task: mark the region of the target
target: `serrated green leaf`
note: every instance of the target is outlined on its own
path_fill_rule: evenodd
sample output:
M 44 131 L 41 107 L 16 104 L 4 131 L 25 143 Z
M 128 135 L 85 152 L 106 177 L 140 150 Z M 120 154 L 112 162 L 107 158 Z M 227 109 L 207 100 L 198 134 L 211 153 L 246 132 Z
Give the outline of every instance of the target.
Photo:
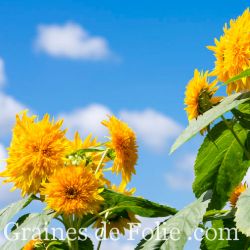
M 189 125 L 182 133 L 177 139 L 171 148 L 170 153 L 171 154 L 178 148 L 183 144 L 190 139 L 204 128 L 205 128 L 215 120 L 225 113 L 231 110 L 241 104 L 249 100 L 250 98 L 250 92 L 246 92 L 248 93 L 242 93 L 244 94 L 238 93 L 234 94 L 227 97 L 219 104 L 206 112 L 202 115 L 200 116 L 196 119 L 191 120 Z
M 202 218 L 208 206 L 211 196 L 211 190 L 202 195 L 199 199 L 194 202 L 160 225 L 154 232 L 147 241 L 143 241 L 143 243 L 138 245 L 136 249 L 137 250 L 141 249 L 144 250 L 182 250 L 189 237 L 197 227 L 202 220 Z M 179 229 L 179 234 L 171 237 L 171 234 L 177 233 L 176 229 Z M 173 232 L 173 227 L 176 232 Z
M 245 192 L 241 194 L 238 200 L 236 205 L 237 209 L 235 216 L 235 220 L 237 228 L 244 234 L 249 237 L 250 235 L 250 189 L 248 188 Z
M 30 196 L 27 197 L 17 202 L 11 204 L 4 208 L 0 211 L 0 231 L 2 231 L 5 227 L 8 222 L 21 210 L 27 206 L 29 205 L 32 200 L 32 197 Z
M 1 250 L 19 250 L 28 242 L 29 242 L 37 231 L 39 229 L 41 233 L 43 232 L 48 225 L 52 218 L 53 218 L 54 214 L 48 213 L 48 211 L 45 212 L 41 214 L 30 214 L 26 219 L 17 229 L 10 233 L 9 238 L 1 247 Z M 23 233 L 24 230 L 25 232 L 25 239 L 22 237 Z
M 227 127 L 224 122 L 221 122 L 216 125 L 206 137 L 199 150 L 195 163 L 195 179 L 193 185 L 193 190 L 197 198 L 198 197 L 207 190 L 213 190 L 213 197 L 210 206 L 211 209 L 220 209 L 224 206 L 233 190 L 242 180 L 246 173 L 250 163 L 246 158 L 242 148 L 231 132 Z M 244 146 L 246 143 L 248 136 L 248 132 L 238 124 L 235 124 L 233 128 L 238 137 Z
M 88 236 L 87 238 L 83 240 L 79 240 L 78 242 L 79 246 L 79 249 L 90 250 L 94 250 L 94 245 L 90 238 Z
M 218 220 L 213 222 L 212 224 L 212 228 L 206 229 L 208 230 L 201 243 L 201 250 L 233 250 L 240 249 L 245 250 L 249 249 L 250 243 L 247 237 L 241 233 L 237 231 L 235 223 L 232 219 L 226 219 L 224 220 Z
M 250 76 L 250 69 L 247 69 L 243 71 L 239 74 L 231 78 L 225 82 L 225 86 L 226 85 L 230 83 L 241 79 L 246 77 Z
M 203 236 L 200 249 L 203 250 L 216 250 L 227 249 L 226 247 L 230 246 L 227 240 L 224 240 L 225 233 L 222 232 L 221 234 L 220 229 L 224 229 L 223 221 L 221 220 L 217 220 L 212 223 L 212 229 L 214 230 L 209 229 L 206 236 L 208 237 Z M 223 237 L 220 237 L 221 236 Z
M 232 112 L 237 120 L 238 120 L 241 125 L 248 130 L 250 130 L 250 102 L 248 101 L 238 106 L 238 109 L 233 109 Z
M 16 228 L 20 226 L 28 217 L 30 214 L 30 213 L 26 214 L 25 214 L 20 217 L 16 222 L 14 226 L 11 228 L 11 232 L 15 230 L 16 230 Z
M 101 193 L 101 194 L 104 199 L 105 199 L 105 204 L 104 202 L 105 209 L 110 208 L 117 207 L 116 210 L 112 210 L 113 212 L 118 211 L 127 210 L 133 212 L 133 213 L 143 217 L 163 217 L 171 215 L 176 214 L 177 210 L 173 208 L 167 206 L 161 205 L 139 197 L 134 197 L 125 195 L 106 189 Z

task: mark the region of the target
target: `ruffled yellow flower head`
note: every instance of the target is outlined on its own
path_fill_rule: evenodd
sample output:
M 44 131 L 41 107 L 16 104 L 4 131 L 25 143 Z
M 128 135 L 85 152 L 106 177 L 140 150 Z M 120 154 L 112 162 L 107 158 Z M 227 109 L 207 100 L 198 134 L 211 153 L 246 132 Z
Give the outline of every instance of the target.
M 134 223 L 134 226 L 140 223 L 140 221 L 136 218 L 135 214 L 129 211 L 125 210 L 124 211 L 118 214 L 112 215 L 107 219 L 105 219 L 99 218 L 92 227 L 97 228 L 101 228 L 105 229 L 104 233 L 106 238 L 109 238 L 111 233 L 112 232 L 116 238 L 119 234 L 125 234 L 125 229 L 130 230 Z M 121 193 L 128 196 L 132 196 L 135 192 L 135 188 L 130 189 L 132 190 L 127 190 L 126 187 L 126 183 L 122 182 L 120 186 L 112 185 L 112 190 L 117 191 L 115 192 Z M 100 231 L 99 234 L 103 234 L 103 231 Z M 105 226 L 104 228 L 104 224 L 105 222 Z
M 23 248 L 22 250 L 36 250 L 34 249 L 42 244 L 42 241 L 38 239 L 34 239 L 34 240 L 29 241 Z
M 240 185 L 236 187 L 230 197 L 230 202 L 232 207 L 235 207 L 239 197 L 248 187 L 249 186 L 245 183 L 243 184 L 241 183 Z
M 184 102 L 186 106 L 185 109 L 187 113 L 188 119 L 191 120 L 206 112 L 206 111 L 210 109 L 217 103 L 222 99 L 219 97 L 213 97 L 218 88 L 216 86 L 217 81 L 214 81 L 211 83 L 208 82 L 208 71 L 200 73 L 196 68 L 194 72 L 194 77 L 190 80 L 186 88 L 185 97 L 185 98 Z
M 63 159 L 68 149 L 68 141 L 65 136 L 65 131 L 61 130 L 62 120 L 57 122 L 51 121 L 48 114 L 45 115 L 42 120 L 37 121 L 35 116 L 28 117 L 25 111 L 22 116 L 16 115 L 16 123 L 13 129 L 13 136 L 9 150 L 9 156 L 7 160 L 7 166 L 5 171 L 1 173 L 1 176 L 7 178 L 5 182 L 14 182 L 14 189 L 20 188 L 23 196 L 27 194 L 36 193 L 38 192 L 41 184 L 44 181 L 59 168 L 63 165 Z
M 97 141 L 97 138 L 92 138 L 92 136 L 90 133 L 83 141 L 81 138 L 78 132 L 76 132 L 74 138 L 74 139 L 70 144 L 70 149 L 71 153 L 75 152 L 82 149 L 86 149 L 88 148 L 101 146 L 99 145 L 102 144 Z M 101 152 L 87 152 L 85 153 L 85 157 L 81 157 L 80 159 L 74 158 L 73 159 L 73 160 L 75 164 L 73 165 L 85 164 L 83 165 L 88 166 L 95 170 L 101 160 L 103 154 L 102 150 Z M 105 158 L 103 162 L 103 166 L 107 159 L 109 158 Z
M 59 213 L 67 215 L 75 214 L 80 217 L 89 213 L 93 214 L 97 212 L 100 204 L 103 200 L 100 194 L 103 189 L 99 186 L 101 185 L 99 180 L 90 169 L 83 166 L 67 166 L 57 171 L 54 175 L 49 178 L 49 182 L 44 184 L 43 188 L 41 190 L 41 194 L 45 196 L 45 201 L 49 207 Z
M 129 128 L 127 124 L 113 116 L 110 116 L 109 120 L 105 120 L 101 123 L 108 128 L 110 133 L 111 139 L 107 144 L 108 147 L 114 150 L 115 154 L 114 165 L 113 163 L 112 171 L 117 173 L 121 173 L 123 179 L 127 184 L 131 180 L 131 176 L 136 173 L 135 168 L 138 158 L 138 148 L 136 140 L 136 136 L 133 130 Z
M 237 75 L 250 67 L 250 14 L 249 9 L 246 9 L 242 15 L 235 20 L 230 20 L 230 24 L 228 28 L 227 23 L 224 28 L 224 34 L 220 38 L 220 40 L 215 39 L 215 46 L 208 46 L 208 50 L 209 49 L 213 51 L 216 58 L 214 70 L 211 73 L 212 76 L 216 76 L 219 81 L 225 82 L 231 78 Z M 227 93 L 230 94 L 234 91 L 237 92 L 241 92 L 246 90 L 250 90 L 250 77 L 246 77 L 248 78 L 243 78 L 227 85 Z

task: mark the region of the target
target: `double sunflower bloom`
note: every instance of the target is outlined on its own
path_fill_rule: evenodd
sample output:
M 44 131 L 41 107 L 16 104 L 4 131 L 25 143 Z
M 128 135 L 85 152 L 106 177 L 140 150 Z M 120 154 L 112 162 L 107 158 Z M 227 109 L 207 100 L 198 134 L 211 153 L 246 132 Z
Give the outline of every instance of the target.
M 80 218 L 88 214 L 97 214 L 104 200 L 101 194 L 105 187 L 112 188 L 111 182 L 103 175 L 107 171 L 111 171 L 117 174 L 121 174 L 121 184 L 119 188 L 114 188 L 119 192 L 130 196 L 130 193 L 126 193 L 126 186 L 131 179 L 132 175 L 136 173 L 135 168 L 138 159 L 136 137 L 135 133 L 129 128 L 127 124 L 113 116 L 102 122 L 104 126 L 108 128 L 110 136 L 107 142 L 101 143 L 89 135 L 83 142 L 78 133 L 76 133 L 73 141 L 66 138 L 66 130 L 62 129 L 63 120 L 55 121 L 46 115 L 40 120 L 35 116 L 29 116 L 25 113 L 16 116 L 16 123 L 13 129 L 13 137 L 7 154 L 9 154 L 5 171 L 0 174 L 0 176 L 5 178 L 5 182 L 9 182 L 13 183 L 13 189 L 21 189 L 22 196 L 31 195 L 40 195 L 41 199 L 47 204 L 47 208 L 53 210 L 63 216 L 76 216 Z M 127 218 L 120 221 L 121 234 L 123 232 L 129 222 L 135 219 L 134 215 L 130 214 L 131 220 Z M 80 155 L 79 151 L 84 151 L 84 154 Z M 99 150 L 91 150 L 99 147 Z
M 224 98 L 214 96 L 218 88 L 217 82 L 225 83 L 230 79 L 236 76 L 245 70 L 250 69 L 250 14 L 249 9 L 246 9 L 242 15 L 235 20 L 231 19 L 229 25 L 226 24 L 223 29 L 224 33 L 219 40 L 215 38 L 215 45 L 206 47 L 213 52 L 216 59 L 214 69 L 210 72 L 200 72 L 196 69 L 192 78 L 187 85 L 186 89 L 184 102 L 186 107 L 185 108 L 189 121 L 195 119 L 196 119 L 217 104 Z M 250 91 L 250 77 L 246 76 L 238 80 L 227 83 L 227 87 L 226 91 L 229 96 L 234 92 L 241 92 Z M 235 207 L 240 194 L 244 192 L 248 187 L 246 183 L 240 183 L 232 193 L 229 200 L 232 207 Z M 213 81 L 209 81 L 209 77 L 213 77 Z M 202 134 L 207 130 L 205 129 L 201 131 Z
M 239 74 L 243 71 L 250 68 L 250 14 L 249 9 L 246 9 L 242 15 L 235 20 L 230 20 L 229 26 L 227 23 L 223 29 L 224 33 L 219 40 L 215 39 L 215 46 L 208 46 L 208 49 L 214 52 L 215 59 L 215 66 L 212 72 L 200 72 L 195 70 L 193 79 L 191 79 L 186 88 L 185 98 L 184 102 L 186 106 L 185 110 L 186 110 L 189 120 L 196 118 L 204 113 L 220 102 L 222 98 L 220 97 L 214 97 L 214 95 L 218 89 L 217 84 L 219 81 L 224 83 L 233 77 Z M 227 94 L 229 95 L 235 92 L 242 92 L 250 90 L 250 77 L 243 77 L 245 78 L 227 84 Z M 213 77 L 214 79 L 210 84 L 209 77 Z

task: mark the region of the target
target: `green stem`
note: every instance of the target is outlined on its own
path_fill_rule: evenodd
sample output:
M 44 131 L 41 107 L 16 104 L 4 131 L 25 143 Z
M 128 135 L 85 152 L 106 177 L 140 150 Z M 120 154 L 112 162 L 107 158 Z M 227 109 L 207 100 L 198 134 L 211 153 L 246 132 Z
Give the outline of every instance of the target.
M 84 228 L 85 228 L 92 224 L 95 220 L 108 212 L 110 212 L 117 209 L 127 208 L 131 208 L 133 207 L 138 209 L 138 206 L 133 206 L 123 205 L 119 205 L 121 206 L 117 206 L 110 208 L 109 208 L 101 212 L 94 216 L 86 222 L 84 224 Z M 174 211 L 176 212 L 172 212 L 171 214 L 169 213 L 170 215 L 174 215 L 179 211 Z
M 102 239 L 103 238 L 101 238 L 98 243 L 97 250 L 100 250 L 101 249 Z
M 96 169 L 95 174 L 97 174 L 102 165 L 103 162 L 108 152 L 108 149 L 106 149 L 103 154 L 101 159 Z
M 216 210 L 212 211 L 207 211 L 203 217 L 203 221 L 205 222 L 211 220 L 214 216 L 218 216 L 219 217 L 220 215 L 224 216 L 222 215 L 226 215 L 225 214 L 230 212 L 230 210 Z
M 68 241 L 69 249 L 72 250 L 79 250 L 78 241 L 78 229 L 75 230 L 77 230 L 76 235 L 72 236 L 77 239 L 73 240 L 71 240 L 69 236 L 67 240 Z M 63 216 L 63 220 L 65 227 L 66 231 L 67 231 L 71 228 L 75 228 L 74 225 L 74 218 L 71 216 Z
M 236 140 L 242 148 L 244 152 L 248 159 L 249 161 L 250 159 L 250 154 L 242 143 L 241 141 L 235 132 L 233 128 L 233 126 L 231 126 L 231 125 L 223 115 L 221 117 L 224 122 L 235 138 Z

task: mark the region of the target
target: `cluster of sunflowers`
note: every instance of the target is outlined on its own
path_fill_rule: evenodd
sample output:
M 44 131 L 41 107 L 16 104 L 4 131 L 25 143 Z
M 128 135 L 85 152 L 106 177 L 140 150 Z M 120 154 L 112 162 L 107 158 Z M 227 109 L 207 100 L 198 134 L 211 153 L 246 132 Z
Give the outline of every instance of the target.
M 136 137 L 135 133 L 129 128 L 127 124 L 113 116 L 101 123 L 109 129 L 110 136 L 106 142 L 100 143 L 89 134 L 83 141 L 78 133 L 76 133 L 73 141 L 66 138 L 66 130 L 61 129 L 63 121 L 57 121 L 51 120 L 47 114 L 39 121 L 35 115 L 29 117 L 26 111 L 16 117 L 16 123 L 13 129 L 13 137 L 8 151 L 9 155 L 7 162 L 6 170 L 0 176 L 6 178 L 5 182 L 10 182 L 14 184 L 13 189 L 21 189 L 22 196 L 31 195 L 36 196 L 36 198 L 47 204 L 47 208 L 52 210 L 62 217 L 63 222 L 68 226 L 75 226 L 82 217 L 89 214 L 95 214 L 99 212 L 104 198 L 100 195 L 105 187 L 127 195 L 132 195 L 136 189 L 126 190 L 126 187 L 135 171 L 135 166 L 138 160 Z M 103 219 L 107 223 L 106 236 L 108 238 L 112 228 L 116 227 L 122 235 L 130 222 L 139 222 L 133 213 L 129 212 L 124 217 L 110 218 L 105 214 L 106 217 L 99 217 L 94 226 L 101 227 Z M 104 173 L 109 171 L 121 175 L 121 184 L 118 186 L 112 185 L 110 181 L 105 177 Z M 40 242 L 39 240 L 32 240 L 23 248 L 26 250 L 31 249 L 36 244 Z
M 169 238 L 156 240 L 153 235 L 159 230 L 154 230 L 152 235 L 141 241 L 136 249 L 161 249 L 164 243 L 167 249 L 182 249 L 194 227 L 201 226 L 206 229 L 206 222 L 211 220 L 211 225 L 217 230 L 217 224 L 213 222 L 218 219 L 222 224 L 227 220 L 238 228 L 241 233 L 241 240 L 246 247 L 250 247 L 249 238 L 250 232 L 245 224 L 247 220 L 243 219 L 249 206 L 244 202 L 238 202 L 239 197 L 249 188 L 246 183 L 238 185 L 246 173 L 250 160 L 248 142 L 250 131 L 250 96 L 246 98 L 240 94 L 235 97 L 233 93 L 250 92 L 250 72 L 245 73 L 250 67 L 250 13 L 248 8 L 244 13 L 235 20 L 231 20 L 229 26 L 224 26 L 224 33 L 219 40 L 215 39 L 215 46 L 208 46 L 210 50 L 214 51 L 216 59 L 214 71 L 210 72 L 200 72 L 196 69 L 193 77 L 187 85 L 184 102 L 190 124 L 180 137 L 181 143 L 177 141 L 179 146 L 198 132 L 209 132 L 198 154 L 195 165 L 195 178 L 193 189 L 198 200 L 179 212 L 175 209 L 135 197 L 131 201 L 126 200 L 124 205 L 131 208 L 124 211 L 118 206 L 118 213 L 112 213 L 112 208 L 104 209 L 103 204 L 109 200 L 119 201 L 114 198 L 118 193 L 130 198 L 134 194 L 135 189 L 127 190 L 127 186 L 135 172 L 138 156 L 138 150 L 135 133 L 125 123 L 113 116 L 101 123 L 109 130 L 110 137 L 103 144 L 90 135 L 83 140 L 77 132 L 73 141 L 66 138 L 66 130 L 61 129 L 63 121 L 53 121 L 47 114 L 39 121 L 36 116 L 28 116 L 27 112 L 17 115 L 5 171 L 0 174 L 8 182 L 14 183 L 13 189 L 20 189 L 23 197 L 29 196 L 46 204 L 49 211 L 68 228 L 78 228 L 83 225 L 87 227 L 92 225 L 96 228 L 101 228 L 104 221 L 107 226 L 104 237 L 109 237 L 113 228 L 119 229 L 116 233 L 124 234 L 130 223 L 140 223 L 135 214 L 147 217 L 159 217 L 172 216 L 158 227 L 166 230 L 160 236 L 168 236 L 172 225 L 179 226 L 182 236 L 181 242 L 173 241 Z M 204 114 L 215 108 L 222 106 L 218 113 L 223 118 L 222 122 L 214 126 L 210 134 L 209 122 L 197 123 L 198 130 L 193 129 L 191 123 L 204 118 Z M 229 141 L 236 140 L 233 150 L 230 151 L 231 157 L 222 171 L 230 178 L 220 179 L 221 183 L 217 183 L 217 175 L 228 149 L 227 143 L 220 145 L 220 141 L 225 139 Z M 230 97 L 215 96 L 218 89 L 218 81 L 227 86 L 227 94 L 233 97 L 230 101 L 230 109 L 225 108 L 226 102 Z M 44 243 L 42 239 L 33 239 L 24 246 L 24 250 L 38 249 Z M 117 186 L 112 184 L 105 174 L 109 172 L 121 175 L 121 183 Z M 233 175 L 231 163 L 237 157 L 239 175 Z M 66 248 L 58 248 L 76 250 L 81 249 L 76 241 L 68 244 Z M 224 119 L 223 114 L 228 111 L 240 115 L 231 119 Z M 221 210 L 229 198 L 233 209 L 229 211 Z M 218 157 L 218 162 L 203 162 L 204 155 L 212 159 Z M 108 198 L 104 195 L 106 190 L 114 190 Z M 209 250 L 214 248 L 209 248 L 211 243 L 203 239 L 204 243 Z M 246 105 L 241 109 L 236 107 L 240 105 L 236 98 L 241 98 L 240 104 Z M 210 198 L 206 197 L 210 190 L 215 191 Z M 241 132 L 244 144 L 237 134 L 237 130 Z M 223 238 L 225 244 L 233 243 Z M 219 117 L 211 116 L 211 122 Z M 6 213 L 9 220 L 12 212 Z M 211 163 L 213 170 L 209 169 Z M 243 76 L 237 77 L 244 72 Z
M 217 104 L 224 98 L 220 97 L 214 97 L 214 95 L 218 89 L 217 85 L 218 81 L 225 83 L 230 79 L 234 77 L 250 67 L 250 14 L 249 9 L 246 9 L 243 14 L 236 19 L 230 21 L 230 26 L 225 25 L 224 29 L 224 33 L 219 40 L 215 39 L 215 46 L 208 46 L 208 49 L 214 52 L 216 58 L 214 71 L 210 72 L 200 72 L 196 69 L 194 72 L 194 76 L 187 85 L 185 96 L 185 102 L 188 119 L 191 120 L 203 114 Z M 235 92 L 250 91 L 250 77 L 244 77 L 240 79 L 227 84 L 227 94 L 229 95 Z M 216 79 L 211 82 L 209 81 L 208 77 L 215 77 Z
M 243 77 L 234 81 L 229 81 L 234 77 L 249 69 L 250 67 L 250 12 L 247 8 L 242 15 L 235 20 L 231 19 L 229 27 L 225 23 L 224 33 L 219 40 L 215 38 L 215 46 L 206 46 L 209 50 L 213 51 L 216 59 L 215 64 L 215 69 L 211 72 L 207 71 L 201 72 L 195 69 L 193 78 L 189 82 L 186 88 L 184 104 L 186 105 L 185 109 L 189 120 L 197 119 L 201 115 L 220 103 L 224 98 L 219 96 L 214 96 L 219 87 L 217 86 L 218 82 L 226 83 L 227 87 L 226 91 L 229 96 L 234 92 L 246 92 L 250 90 L 250 76 Z M 236 187 L 230 198 L 230 203 L 235 208 L 239 195 L 247 189 L 248 185 L 245 183 Z M 207 131 L 207 128 L 200 130 L 201 134 Z M 216 78 L 209 82 L 209 77 Z

